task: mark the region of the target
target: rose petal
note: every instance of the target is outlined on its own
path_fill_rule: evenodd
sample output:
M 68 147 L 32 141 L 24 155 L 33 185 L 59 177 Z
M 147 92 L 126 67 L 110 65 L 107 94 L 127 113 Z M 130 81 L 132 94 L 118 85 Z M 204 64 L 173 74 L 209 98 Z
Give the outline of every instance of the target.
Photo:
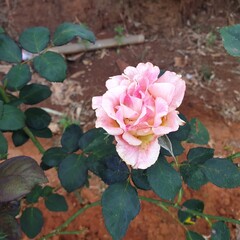
M 115 138 L 117 142 L 116 149 L 119 155 L 122 159 L 124 161 L 128 164 L 132 165 L 133 167 L 134 168 L 145 169 L 149 167 L 154 164 L 157 160 L 160 152 L 160 146 L 157 139 L 155 139 L 148 144 L 143 147 L 141 145 L 139 146 L 134 146 L 130 145 L 126 142 L 121 138 L 121 137 L 117 136 Z

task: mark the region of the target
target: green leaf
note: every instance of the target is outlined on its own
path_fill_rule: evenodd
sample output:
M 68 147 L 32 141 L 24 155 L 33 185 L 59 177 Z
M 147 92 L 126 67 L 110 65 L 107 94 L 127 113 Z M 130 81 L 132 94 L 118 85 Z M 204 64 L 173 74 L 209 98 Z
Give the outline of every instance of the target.
M 78 143 L 80 138 L 83 134 L 82 130 L 81 129 L 78 125 L 74 124 L 73 124 L 69 126 L 65 129 L 65 130 L 62 136 L 61 140 L 61 144 L 62 146 L 67 152 L 72 153 L 78 150 L 79 148 L 79 147 Z
M 0 101 L 0 120 L 3 116 L 4 108 L 4 103 L 1 99 Z M 1 94 L 0 96 L 1 98 Z
M 53 194 L 49 195 L 49 196 L 45 198 L 45 205 L 48 210 L 56 212 L 62 211 L 66 211 L 68 210 L 68 206 L 66 201 L 64 197 L 62 195 L 56 194 Z
M 66 77 L 67 66 L 65 61 L 63 57 L 59 54 L 54 52 L 47 52 L 38 56 L 33 59 L 33 64 L 35 69 L 39 74 L 41 76 L 51 82 L 63 82 Z
M 24 127 L 25 125 L 25 117 L 22 111 L 16 107 L 6 104 L 4 104 L 3 107 L 3 113 L 1 117 L 0 118 L 0 130 L 7 131 L 12 131 L 20 129 Z
M 84 40 L 86 40 L 93 43 L 95 42 L 95 37 L 93 33 L 84 26 L 79 24 L 75 24 L 67 22 L 64 23 L 58 26 L 54 34 L 53 38 L 53 42 L 55 46 L 63 45 L 69 42 L 75 37 L 80 37 Z
M 31 192 L 26 195 L 26 199 L 28 203 L 37 203 L 39 198 L 40 197 L 43 190 L 41 186 L 37 185 L 31 190 Z
M 200 145 L 204 145 L 208 143 L 209 139 L 209 134 L 206 128 L 198 119 L 194 118 L 192 119 L 191 119 L 189 123 L 190 123 L 191 129 L 189 136 L 187 140 L 187 142 L 191 143 L 195 143 Z
M 188 164 L 190 163 L 186 161 L 182 163 L 180 167 L 180 172 L 182 176 L 185 183 L 191 188 L 195 190 L 199 190 L 201 186 L 202 186 L 208 182 L 208 180 L 202 170 L 201 165 L 193 164 Z
M 180 126 L 178 130 L 174 132 L 172 132 L 168 134 L 169 139 L 173 139 L 180 142 L 187 140 L 188 137 L 191 130 L 191 129 L 190 125 L 188 121 L 184 115 L 180 113 L 179 116 L 184 122 L 185 120 L 185 124 L 182 126 Z
M 22 231 L 30 238 L 35 238 L 41 231 L 44 222 L 42 212 L 37 208 L 33 207 L 29 207 L 24 210 L 20 219 L 20 223 Z
M 100 158 L 106 156 L 117 153 L 116 152 L 116 147 L 113 143 L 113 137 L 109 135 L 101 128 L 94 128 L 83 134 L 81 138 L 79 140 L 79 147 L 86 153 L 91 153 Z
M 40 193 L 41 197 L 45 197 L 44 198 L 49 196 L 50 195 L 51 195 L 54 189 L 55 188 L 53 188 L 49 186 L 45 186 L 42 190 L 41 195 Z
M 123 182 L 127 180 L 129 176 L 129 170 L 125 162 L 124 162 L 120 159 L 118 155 L 113 155 L 115 156 L 109 156 L 104 159 L 105 160 L 100 162 L 102 162 L 102 165 L 99 172 L 99 175 L 104 182 L 109 185 L 112 184 L 119 182 Z
M 191 231 L 187 231 L 186 234 L 186 240 L 205 240 L 205 238 L 201 237 L 203 236 L 195 232 Z
M 40 108 L 28 108 L 25 112 L 26 120 L 26 124 L 31 128 L 38 130 L 46 128 L 50 123 L 51 121 L 51 116 L 44 110 Z
M 21 128 L 20 130 L 14 131 L 13 130 L 12 139 L 15 147 L 16 147 L 20 146 L 24 144 L 28 141 L 29 137 Z
M 149 168 L 147 170 L 147 175 L 149 183 L 153 191 L 160 197 L 167 200 L 173 200 L 179 191 L 182 186 L 182 181 L 179 172 L 178 172 L 168 163 L 164 157 L 160 155 L 160 156 L 156 163 Z
M 33 129 L 29 127 L 30 131 L 32 132 L 34 136 L 41 138 L 50 138 L 52 137 L 52 133 L 50 129 L 49 128 L 37 129 Z
M 232 188 L 239 187 L 240 185 L 240 171 L 238 168 L 231 160 L 227 159 L 216 158 L 212 158 L 207 161 L 203 164 L 203 171 L 209 181 L 221 188 Z
M 43 170 L 39 167 L 35 160 L 29 157 L 22 156 L 16 157 L 6 160 L 0 164 L 0 184 L 1 188 L 0 195 L 0 202 L 4 202 L 11 201 L 15 199 L 19 199 L 29 193 L 34 186 L 38 184 L 46 183 L 47 179 L 44 174 Z
M 228 228 L 224 222 L 220 221 L 217 222 L 216 222 L 212 225 L 212 229 L 211 240 L 230 240 L 230 232 Z
M 187 157 L 190 163 L 198 164 L 202 164 L 208 160 L 208 159 L 213 158 L 214 154 L 214 149 L 201 147 L 196 147 L 198 148 L 193 148 L 189 150 Z
M 17 44 L 8 36 L 3 33 L 0 33 L 0 60 L 5 61 L 11 63 L 20 63 L 22 58 L 21 51 Z
M 14 66 L 13 66 L 7 74 L 5 78 L 4 79 L 4 83 L 9 91 L 17 91 L 19 90 L 27 84 L 31 79 L 31 74 L 29 66 L 26 64 L 18 64 Z
M 33 83 L 25 86 L 21 89 L 19 95 L 20 99 L 22 99 L 24 104 L 33 105 L 39 103 L 51 96 L 52 92 L 49 87 L 45 85 L 37 84 Z
M 0 28 L 0 34 L 4 33 L 5 32 L 3 28 L 1 26 Z
M 136 187 L 143 190 L 150 190 L 151 188 L 151 187 L 148 181 L 147 175 L 147 171 L 145 168 L 144 170 L 140 169 L 133 169 L 131 172 L 131 174 L 132 180 Z
M 220 29 L 220 33 L 223 41 L 224 47 L 229 54 L 233 56 L 238 57 L 240 56 L 240 34 L 239 36 L 240 30 L 240 24 L 236 24 L 236 25 L 224 27 Z
M 63 148 L 59 147 L 53 147 L 44 152 L 42 159 L 43 163 L 51 167 L 56 167 L 60 164 L 62 160 L 66 158 L 68 154 L 66 152 Z
M 3 240 L 17 240 L 21 239 L 21 230 L 19 225 L 17 221 L 14 216 L 11 215 L 7 213 L 0 213 L 0 239 Z
M 62 186 L 69 192 L 71 192 L 83 186 L 87 181 L 87 165 L 85 160 L 85 156 L 81 155 L 72 154 L 62 160 L 59 166 L 58 171 L 58 176 L 60 180 Z
M 114 240 L 122 239 L 126 233 L 126 232 L 131 221 L 136 217 L 140 210 L 140 204 L 137 193 L 136 189 L 126 182 L 122 183 L 117 183 L 109 186 L 105 191 L 102 196 L 102 211 L 104 219 L 105 224 L 108 231 Z
M 7 157 L 8 149 L 8 143 L 2 132 L 0 130 L 0 160 L 3 159 L 5 159 Z
M 200 213 L 202 213 L 204 209 L 204 203 L 202 201 L 195 199 L 189 199 L 182 204 L 182 208 L 183 210 L 180 210 L 178 212 L 178 217 L 180 221 L 181 222 L 187 225 L 191 225 L 196 223 L 197 217 L 196 215 L 189 213 L 185 211 L 184 210 L 184 209 L 187 209 L 196 211 Z
M 39 53 L 46 48 L 49 42 L 50 38 L 50 33 L 48 29 L 49 28 L 41 27 L 31 27 L 33 28 L 29 28 L 23 31 L 19 38 L 19 42 L 24 49 L 32 53 Z

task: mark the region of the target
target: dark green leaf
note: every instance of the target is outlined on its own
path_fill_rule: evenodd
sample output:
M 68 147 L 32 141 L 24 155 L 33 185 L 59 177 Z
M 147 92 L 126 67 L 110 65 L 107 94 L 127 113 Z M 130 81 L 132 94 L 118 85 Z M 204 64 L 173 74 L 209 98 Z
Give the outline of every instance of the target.
M 3 159 L 5 159 L 7 157 L 8 149 L 8 143 L 2 132 L 0 130 L 0 160 Z
M 228 228 L 224 222 L 220 221 L 217 222 L 216 222 L 212 225 L 212 229 L 211 240 L 230 240 L 230 232 Z
M 209 148 L 197 147 L 198 148 L 193 148 L 189 150 L 187 157 L 190 163 L 198 164 L 202 164 L 206 161 L 214 156 L 214 149 Z
M 49 148 L 48 150 L 44 152 L 42 159 L 43 163 L 51 167 L 56 167 L 60 164 L 62 160 L 66 158 L 68 154 L 64 150 L 63 148 L 59 147 L 52 147 L 54 148 Z
M 65 61 L 63 57 L 59 54 L 54 52 L 47 52 L 38 56 L 33 59 L 33 64 L 35 69 L 39 74 L 41 76 L 47 79 L 48 81 L 53 82 L 63 82 L 66 77 L 67 66 Z
M 26 143 L 28 141 L 29 137 L 22 129 L 21 130 L 13 131 L 12 138 L 14 145 L 15 146 L 17 147 L 22 145 Z
M 31 79 L 31 74 L 29 66 L 26 64 L 16 64 L 18 65 L 13 66 L 7 74 L 4 79 L 4 85 L 6 85 L 7 89 L 9 89 L 11 91 L 17 91 L 24 87 Z
M 220 33 L 223 41 L 224 47 L 229 54 L 233 56 L 238 57 L 240 56 L 240 35 L 239 37 L 240 29 L 240 24 L 236 24 L 236 25 L 224 27 L 220 29 Z
M 206 161 L 203 165 L 203 171 L 206 176 L 208 180 L 217 186 L 223 188 L 232 188 L 239 187 L 240 185 L 240 171 L 236 165 L 230 160 L 228 159 L 213 158 Z
M 186 240 L 205 240 L 205 238 L 201 237 L 203 236 L 195 232 L 191 231 L 187 231 L 186 234 Z
M 58 176 L 63 187 L 69 192 L 71 192 L 83 186 L 87 181 L 88 172 L 87 171 L 87 165 L 85 160 L 85 156 L 81 155 L 72 154 L 62 160 L 59 166 L 58 171 Z
M 19 199 L 29 193 L 34 186 L 38 184 L 46 183 L 47 179 L 44 174 L 42 170 L 38 165 L 35 160 L 29 157 L 22 156 L 16 157 L 6 160 L 0 164 L 0 184 L 1 188 L 0 195 L 0 202 L 4 202 L 11 201 L 15 199 Z
M 3 28 L 1 26 L 0 29 L 0 34 L 5 32 Z
M 55 46 L 63 45 L 69 42 L 75 37 L 80 37 L 84 40 L 86 40 L 93 43 L 95 42 L 95 37 L 93 33 L 84 26 L 79 24 L 75 24 L 67 22 L 64 23 L 58 26 L 54 34 L 53 38 L 53 42 Z
M 53 194 L 49 195 L 49 196 L 45 198 L 45 203 L 46 207 L 48 210 L 56 212 L 61 211 L 66 211 L 68 210 L 68 206 L 66 201 L 64 197 L 62 195 L 56 194 Z
M 22 57 L 20 48 L 18 46 L 10 37 L 3 33 L 0 33 L 0 60 L 12 63 L 20 63 Z
M 0 119 L 0 130 L 8 131 L 12 131 L 20 129 L 24 127 L 25 125 L 25 117 L 22 111 L 16 107 L 6 104 L 4 104 L 3 107 L 3 113 L 1 118 Z
M 138 169 L 133 169 L 131 173 L 131 175 L 133 182 L 137 188 L 145 190 L 150 190 L 151 188 L 151 187 L 148 181 L 147 174 L 147 170 L 145 169 L 146 170 Z
M 92 153 L 100 158 L 106 156 L 117 153 L 116 152 L 116 147 L 113 143 L 113 137 L 108 135 L 102 128 L 93 128 L 87 132 L 83 134 L 83 135 L 79 140 L 79 147 L 86 153 Z
M 28 108 L 25 112 L 26 119 L 26 123 L 28 127 L 38 130 L 46 128 L 50 123 L 51 121 L 51 116 L 44 110 L 40 108 Z
M 80 148 L 79 147 L 78 143 L 80 138 L 83 134 L 82 130 L 81 129 L 78 125 L 74 124 L 68 126 L 65 130 L 62 136 L 61 140 L 61 144 L 64 149 L 66 149 L 67 152 L 71 153 L 76 151 Z
M 41 195 L 41 197 L 45 197 L 43 198 L 47 197 L 52 194 L 52 193 L 54 189 L 55 188 L 53 188 L 49 186 L 45 186 L 42 190 Z
M 103 162 L 102 160 L 103 165 L 100 171 L 100 174 L 99 174 L 101 178 L 105 183 L 109 185 L 114 183 L 126 181 L 129 175 L 129 170 L 125 162 L 122 161 L 119 157 L 119 156 L 114 155 L 116 156 L 110 156 L 105 158 Z
M 3 116 L 4 108 L 4 104 L 3 100 L 0 100 L 0 120 Z M 2 97 L 1 94 L 0 97 Z
M 195 199 L 189 199 L 182 204 L 183 210 L 181 210 L 178 211 L 178 217 L 180 221 L 181 222 L 187 225 L 190 225 L 195 224 L 196 220 L 197 220 L 197 216 L 193 214 L 189 213 L 185 211 L 184 210 L 185 208 L 191 210 L 198 211 L 196 212 L 202 213 L 204 209 L 204 203 L 202 201 Z
M 17 221 L 14 216 L 10 215 L 6 213 L 0 213 L 0 239 L 3 240 L 17 240 L 21 239 L 21 232 L 20 227 Z
M 43 190 L 41 186 L 37 185 L 31 190 L 31 192 L 26 195 L 26 199 L 28 203 L 37 203 L 40 196 L 41 196 L 42 190 Z
M 185 116 L 184 115 L 180 113 L 179 116 L 184 122 L 185 120 L 185 124 L 182 126 L 180 126 L 178 130 L 174 132 L 169 133 L 168 136 L 171 141 L 174 139 L 175 141 L 179 141 L 179 142 L 187 140 L 188 137 L 191 129 L 190 125 L 187 120 Z
M 180 172 L 182 176 L 185 183 L 191 188 L 195 190 L 199 190 L 201 186 L 202 186 L 208 182 L 208 180 L 202 170 L 201 165 L 193 164 L 189 164 L 189 162 L 186 162 L 186 161 L 182 163 L 180 167 Z
M 131 221 L 136 217 L 140 210 L 140 204 L 137 193 L 136 189 L 126 182 L 122 183 L 117 183 L 109 186 L 105 191 L 102 196 L 102 210 L 105 224 L 107 229 L 111 235 L 115 240 L 122 239 L 126 233 L 126 232 Z
M 20 99 L 22 99 L 23 103 L 31 105 L 39 103 L 51 96 L 51 92 L 52 93 L 49 87 L 45 85 L 37 84 L 33 83 L 25 86 L 21 89 L 19 95 Z
M 191 119 L 189 123 L 191 128 L 191 130 L 189 136 L 187 140 L 187 142 L 192 143 L 194 143 L 202 145 L 207 144 L 209 140 L 209 134 L 206 128 L 198 119 L 194 118 L 192 119 Z
M 48 128 L 38 129 L 40 130 L 36 129 L 38 130 L 30 128 L 29 128 L 31 132 L 32 132 L 34 136 L 41 138 L 50 138 L 52 137 L 52 133 L 50 129 Z
M 33 207 L 29 207 L 25 209 L 20 219 L 20 223 L 22 231 L 30 238 L 35 238 L 40 232 L 43 226 L 44 221 L 43 218 L 42 212 L 37 208 Z
M 173 200 L 179 191 L 182 186 L 182 181 L 179 172 L 178 172 L 167 162 L 165 158 L 160 155 L 160 156 L 156 163 L 149 168 L 147 170 L 147 174 L 149 183 L 153 191 L 160 197 L 167 200 Z
M 31 27 L 33 28 L 29 28 L 23 31 L 19 38 L 19 42 L 24 49 L 32 53 L 39 53 L 46 48 L 49 42 L 50 38 L 50 33 L 48 29 L 44 27 Z

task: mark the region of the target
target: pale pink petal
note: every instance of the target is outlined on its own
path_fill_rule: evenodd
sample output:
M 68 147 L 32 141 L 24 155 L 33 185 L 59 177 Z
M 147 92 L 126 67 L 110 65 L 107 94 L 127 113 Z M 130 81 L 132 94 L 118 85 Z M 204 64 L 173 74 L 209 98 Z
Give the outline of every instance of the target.
M 106 85 L 107 89 L 109 89 L 119 86 L 122 80 L 124 80 L 124 77 L 122 75 L 118 75 L 110 78 L 106 81 Z
M 105 111 L 109 116 L 110 117 L 116 120 L 116 118 L 115 114 L 117 110 L 116 107 L 119 106 L 120 102 L 120 98 L 122 94 L 126 91 L 126 87 L 119 86 L 118 88 L 114 88 L 106 92 L 102 97 L 102 106 Z
M 171 83 L 155 83 L 150 86 L 149 87 L 149 91 L 155 98 L 159 98 L 158 97 L 163 99 L 169 104 L 171 103 L 174 96 L 175 88 L 175 86 Z
M 122 136 L 123 140 L 124 140 L 129 144 L 134 146 L 138 146 L 142 144 L 142 141 L 135 137 L 129 133 L 128 132 L 124 132 Z
M 176 111 L 171 111 L 162 122 L 162 124 L 158 127 L 152 129 L 155 134 L 159 136 L 162 136 L 171 132 L 177 131 L 179 127 L 179 123 L 183 121 L 178 117 L 178 112 Z
M 97 116 L 96 124 L 96 128 L 102 128 L 106 130 L 110 135 L 119 135 L 123 133 L 123 130 L 120 128 L 118 123 L 114 120 L 108 116 L 102 108 L 100 108 L 96 110 L 96 118 Z
M 168 110 L 168 105 L 166 101 L 161 98 L 156 98 L 155 103 L 155 114 L 153 127 L 155 127 L 159 126 L 162 122 L 162 117 L 167 115 L 169 108 Z
M 148 168 L 156 162 L 158 158 L 160 150 L 160 146 L 157 139 L 155 139 L 145 146 L 134 146 L 130 145 L 124 141 L 121 137 L 116 136 L 115 138 L 117 142 L 116 149 L 119 155 L 122 159 L 124 161 L 128 164 L 132 165 L 134 167 L 132 168 L 144 169 Z
M 102 96 L 96 96 L 92 98 L 92 107 L 93 109 L 97 109 L 97 108 L 101 107 L 102 103 Z

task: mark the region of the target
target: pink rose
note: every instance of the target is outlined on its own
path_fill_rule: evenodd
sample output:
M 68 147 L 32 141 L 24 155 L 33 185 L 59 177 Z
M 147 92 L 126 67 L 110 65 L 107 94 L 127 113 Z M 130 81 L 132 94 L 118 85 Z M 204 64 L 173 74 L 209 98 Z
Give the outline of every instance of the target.
M 107 89 L 106 93 L 101 96 L 93 97 L 92 102 L 92 106 L 96 111 L 97 120 L 96 121 L 96 128 L 100 127 L 106 130 L 110 135 L 114 135 L 117 143 L 116 149 L 121 159 L 135 168 L 145 169 L 154 164 L 158 157 L 160 150 L 160 146 L 158 142 L 158 137 L 162 136 L 171 132 L 177 131 L 180 125 L 185 124 L 178 116 L 178 111 L 175 110 L 180 106 L 183 99 L 186 87 L 184 82 L 179 75 L 173 72 L 167 71 L 159 78 L 160 69 L 149 62 L 147 63 L 139 63 L 136 68 L 130 66 L 125 69 L 123 75 L 114 76 L 107 80 L 106 85 Z

